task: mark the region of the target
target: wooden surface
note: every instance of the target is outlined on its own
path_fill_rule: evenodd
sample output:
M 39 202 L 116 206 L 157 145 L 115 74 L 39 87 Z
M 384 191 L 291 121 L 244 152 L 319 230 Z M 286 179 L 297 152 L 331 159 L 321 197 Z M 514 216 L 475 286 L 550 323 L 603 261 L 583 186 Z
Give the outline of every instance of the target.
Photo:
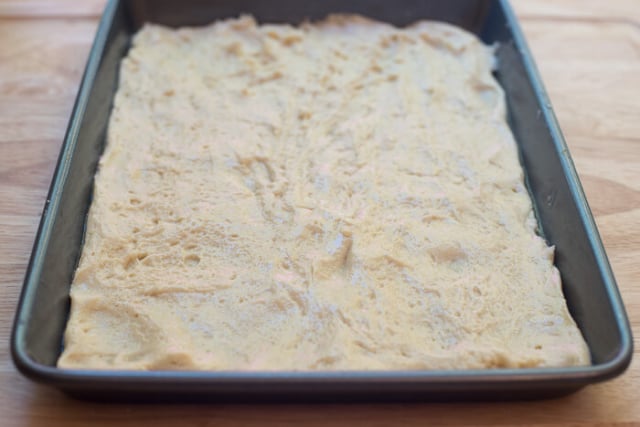
M 90 404 L 73 401 L 53 390 L 29 382 L 15 371 L 8 352 L 11 323 L 36 228 L 84 65 L 104 0 L 0 0 L 0 426 L 23 426 L 144 425 L 232 426 L 243 425 L 391 425 L 395 424 L 494 425 L 640 425 L 640 356 L 638 349 L 630 369 L 616 380 L 589 387 L 571 397 L 543 402 L 451 404 L 265 405 L 116 405 Z M 513 0 L 569 145 L 620 286 L 636 338 L 634 347 L 639 348 L 640 326 L 640 0 Z

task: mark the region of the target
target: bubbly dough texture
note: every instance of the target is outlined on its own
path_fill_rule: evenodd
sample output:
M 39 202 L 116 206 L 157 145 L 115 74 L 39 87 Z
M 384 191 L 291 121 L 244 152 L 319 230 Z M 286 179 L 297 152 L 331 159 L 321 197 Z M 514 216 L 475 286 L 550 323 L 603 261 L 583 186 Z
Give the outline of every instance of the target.
M 504 94 L 492 76 L 493 50 L 466 32 L 443 23 L 420 22 L 403 29 L 355 16 L 335 15 L 319 23 L 299 26 L 257 25 L 251 17 L 221 21 L 207 27 L 175 29 L 147 25 L 137 35 L 121 67 L 120 83 L 108 129 L 108 142 L 97 173 L 82 256 L 71 289 L 72 306 L 59 367 L 108 369 L 291 370 L 447 369 L 583 365 L 590 363 L 588 348 L 567 309 L 551 248 L 540 238 L 512 134 L 506 123 Z

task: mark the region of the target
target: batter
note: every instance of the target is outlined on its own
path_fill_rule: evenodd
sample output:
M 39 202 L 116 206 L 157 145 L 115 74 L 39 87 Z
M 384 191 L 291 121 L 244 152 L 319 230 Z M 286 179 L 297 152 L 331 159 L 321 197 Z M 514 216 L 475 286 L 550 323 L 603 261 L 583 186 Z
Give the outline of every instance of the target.
M 65 368 L 160 370 L 315 370 L 456 369 L 588 365 L 588 348 L 568 312 L 552 250 L 538 234 L 514 139 L 506 122 L 504 94 L 492 76 L 494 51 L 464 31 L 443 23 L 420 22 L 403 29 L 355 16 L 337 15 L 318 23 L 299 26 L 259 25 L 250 17 L 220 21 L 207 27 L 172 29 L 148 24 L 136 36 L 123 65 L 108 132 L 108 142 L 98 170 L 81 259 L 71 287 L 71 313 L 59 366 Z

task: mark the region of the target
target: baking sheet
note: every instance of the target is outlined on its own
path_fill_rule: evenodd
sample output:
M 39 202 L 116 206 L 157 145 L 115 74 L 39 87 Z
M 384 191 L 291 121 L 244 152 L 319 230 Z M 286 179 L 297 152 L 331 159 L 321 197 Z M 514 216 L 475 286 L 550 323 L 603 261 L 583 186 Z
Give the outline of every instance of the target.
M 89 59 L 42 218 L 17 311 L 12 338 L 12 352 L 15 363 L 25 375 L 82 398 L 113 399 L 199 398 L 214 399 L 479 399 L 550 397 L 574 391 L 585 385 L 617 376 L 627 368 L 632 354 L 631 333 L 616 284 L 566 146 L 532 60 L 514 16 L 506 0 L 446 1 L 323 0 L 301 2 L 293 0 L 250 0 L 188 1 L 111 0 L 107 6 Z M 547 240 L 556 246 L 556 264 L 561 272 L 567 304 L 590 348 L 593 364 L 586 367 L 544 369 L 449 371 L 302 372 L 184 372 L 77 371 L 56 369 L 69 307 L 68 291 L 81 249 L 84 221 L 89 207 L 93 177 L 104 143 L 111 102 L 116 89 L 119 60 L 126 54 L 131 36 L 145 21 L 174 26 L 206 24 L 219 19 L 250 12 L 261 21 L 298 23 L 306 19 L 319 19 L 336 12 L 358 13 L 401 26 L 422 19 L 444 20 L 476 33 L 487 43 L 499 43 L 497 78 L 506 91 L 510 124 L 516 138 L 538 218 Z

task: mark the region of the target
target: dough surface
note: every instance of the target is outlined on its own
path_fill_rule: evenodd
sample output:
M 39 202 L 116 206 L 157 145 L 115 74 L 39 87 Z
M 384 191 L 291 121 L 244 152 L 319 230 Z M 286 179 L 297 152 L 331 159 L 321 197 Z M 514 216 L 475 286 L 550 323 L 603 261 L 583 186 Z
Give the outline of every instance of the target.
M 82 255 L 71 289 L 71 312 L 59 366 L 65 368 L 164 370 L 317 370 L 450 369 L 588 365 L 588 348 L 567 309 L 551 248 L 536 233 L 536 224 L 515 143 L 506 121 L 503 92 L 492 76 L 493 50 L 466 32 L 443 23 L 421 22 L 402 29 L 356 16 L 336 15 L 321 22 L 299 26 L 259 25 L 250 17 L 220 21 L 203 28 L 170 29 L 148 24 L 135 36 L 131 50 L 123 61 L 105 148 L 98 170 Z

